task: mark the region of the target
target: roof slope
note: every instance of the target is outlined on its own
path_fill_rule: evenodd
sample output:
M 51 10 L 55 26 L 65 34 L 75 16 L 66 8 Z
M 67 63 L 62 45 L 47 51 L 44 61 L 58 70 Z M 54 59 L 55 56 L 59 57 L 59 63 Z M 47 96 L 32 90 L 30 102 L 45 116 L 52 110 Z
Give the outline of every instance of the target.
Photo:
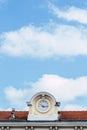
M 61 115 L 61 120 L 87 120 L 87 111 L 60 111 Z M 27 120 L 28 111 L 15 111 L 15 119 L 13 120 Z M 11 111 L 0 111 L 0 120 L 11 120 Z
M 87 111 L 61 111 L 61 119 L 64 120 L 87 120 Z
M 27 119 L 28 111 L 15 111 L 15 119 L 18 120 L 26 120 Z M 10 120 L 11 118 L 11 112 L 13 111 L 0 111 L 0 120 Z

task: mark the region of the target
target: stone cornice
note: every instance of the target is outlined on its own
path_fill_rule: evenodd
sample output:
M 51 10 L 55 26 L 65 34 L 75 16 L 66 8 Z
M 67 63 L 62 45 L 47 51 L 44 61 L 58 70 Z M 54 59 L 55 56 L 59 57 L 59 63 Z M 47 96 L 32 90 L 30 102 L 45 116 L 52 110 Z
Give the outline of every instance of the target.
M 30 122 L 26 121 L 26 122 L 21 121 L 23 122 L 19 121 L 18 122 L 16 121 L 17 122 L 13 121 L 5 122 L 7 121 L 1 121 L 0 123 L 0 127 L 3 126 L 17 127 L 23 127 L 30 126 L 41 127 L 41 126 L 45 127 L 46 125 L 46 127 L 53 126 L 63 127 L 66 128 L 64 127 L 69 128 L 67 127 L 71 128 L 77 126 L 81 127 L 79 126 L 87 127 L 87 121 L 69 121 L 65 122 L 61 121 L 55 122 L 48 122 L 50 121 L 46 122 L 43 122 L 39 121 L 41 122 L 37 121 L 39 122 L 32 121 L 34 122 Z

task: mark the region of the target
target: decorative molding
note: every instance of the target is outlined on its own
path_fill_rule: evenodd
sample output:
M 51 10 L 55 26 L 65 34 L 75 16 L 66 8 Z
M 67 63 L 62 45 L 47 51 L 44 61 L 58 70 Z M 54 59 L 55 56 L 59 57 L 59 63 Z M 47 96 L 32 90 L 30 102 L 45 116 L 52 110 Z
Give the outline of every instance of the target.
M 61 121 L 35 121 L 37 122 L 33 121 L 28 121 L 24 122 L 26 121 L 22 122 L 24 121 L 20 122 L 22 121 L 18 122 L 20 121 L 16 122 L 18 121 L 14 122 L 16 121 L 9 122 L 5 121 L 7 122 L 4 121 L 2 122 L 0 122 L 0 124 L 1 130 L 4 130 L 4 128 L 9 127 L 31 127 L 31 126 L 35 127 L 35 126 L 39 127 L 43 126 L 44 127 L 51 127 L 51 126 L 53 127 L 57 126 L 55 127 L 62 128 L 72 128 L 76 130 L 79 128 L 81 129 L 79 130 L 81 130 L 86 127 L 87 129 L 87 121 L 68 121 L 70 122 L 66 121 L 65 122 Z
M 6 130 L 10 130 L 9 126 L 7 126 Z
M 27 127 L 26 125 L 25 130 L 28 130 L 28 126 Z
M 74 130 L 83 130 L 83 127 L 81 126 L 75 126 Z
M 55 130 L 58 130 L 58 128 L 59 127 L 55 126 Z
M 83 130 L 83 128 L 84 127 L 80 126 L 80 130 Z
M 33 126 L 32 125 L 31 130 L 34 130 Z
M 49 130 L 52 130 L 52 126 L 50 126 Z
M 74 130 L 78 130 L 77 126 L 75 126 Z
M 2 125 L 1 130 L 4 130 L 4 127 Z

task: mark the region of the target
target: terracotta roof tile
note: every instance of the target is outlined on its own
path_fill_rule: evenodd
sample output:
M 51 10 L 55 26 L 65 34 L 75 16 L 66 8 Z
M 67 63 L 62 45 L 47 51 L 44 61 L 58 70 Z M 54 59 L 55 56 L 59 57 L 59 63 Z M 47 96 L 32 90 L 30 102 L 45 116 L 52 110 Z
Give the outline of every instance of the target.
M 87 120 L 87 111 L 60 111 L 61 115 L 61 120 Z M 15 111 L 15 119 L 13 120 L 27 120 L 28 111 Z M 0 120 L 10 120 L 11 118 L 10 119 L 11 115 L 11 111 L 0 111 Z
M 15 120 L 26 120 L 27 118 L 28 112 L 26 111 L 15 111 Z M 11 111 L 0 111 L 0 120 L 10 120 L 11 118 Z
M 61 111 L 61 119 L 64 120 L 87 120 L 87 111 Z

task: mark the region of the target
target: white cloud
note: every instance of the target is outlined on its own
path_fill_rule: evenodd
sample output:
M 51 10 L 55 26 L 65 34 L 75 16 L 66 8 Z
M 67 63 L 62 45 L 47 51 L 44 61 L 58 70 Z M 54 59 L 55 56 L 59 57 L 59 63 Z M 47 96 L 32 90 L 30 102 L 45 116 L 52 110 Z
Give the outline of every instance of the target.
M 83 110 L 87 110 L 87 106 L 84 107 L 76 104 L 67 104 L 64 108 L 64 110 L 69 110 L 76 111 L 79 110 L 77 111 L 81 110 L 79 111 Z
M 87 24 L 87 10 L 75 7 L 74 6 L 70 7 L 67 9 L 63 11 L 61 10 L 57 7 L 51 3 L 49 3 L 49 7 L 50 9 L 57 17 L 67 19 L 65 20 L 72 21 L 76 21 L 80 23 Z
M 18 91 L 15 87 L 9 86 L 10 87 L 6 87 L 5 92 L 7 100 L 9 100 L 12 105 L 14 105 L 21 106 L 21 105 L 24 100 L 25 97 L 26 99 L 27 90 L 26 89 L 22 90 L 24 89 L 18 89 Z
M 35 82 L 29 83 L 29 86 L 32 86 L 28 89 L 26 89 L 26 88 L 22 90 L 23 89 L 17 89 L 14 87 L 8 87 L 5 89 L 5 93 L 8 100 L 12 104 L 16 106 L 21 106 L 25 107 L 26 100 L 27 101 L 31 100 L 30 99 L 36 92 L 45 91 L 49 92 L 54 95 L 58 102 L 59 101 L 67 103 L 69 101 L 75 101 L 78 97 L 82 96 L 80 97 L 87 97 L 87 77 L 82 77 L 75 79 L 70 79 L 58 76 L 59 75 L 48 75 L 46 74 L 44 75 Z M 66 108 L 68 108 L 73 107 L 68 105 L 68 107 L 66 105 Z M 78 108 L 77 106 L 76 108 Z
M 0 6 L 1 6 L 7 3 L 7 0 L 0 0 Z
M 77 28 L 72 26 L 58 25 L 56 23 L 55 27 L 52 28 L 53 31 L 51 31 L 51 27 L 48 26 L 50 29 L 50 31 L 46 30 L 46 28 L 42 27 L 38 27 L 32 26 L 24 27 L 19 30 L 11 32 L 5 33 L 4 32 L 1 36 L 0 47 L 0 53 L 12 56 L 24 57 L 25 56 L 29 57 L 42 58 L 46 58 L 64 56 L 74 56 L 83 55 L 87 55 L 87 29 L 85 28 Z
M 87 77 L 83 77 L 75 79 L 70 79 L 58 76 L 59 75 L 43 75 L 43 77 L 42 77 L 36 82 L 32 84 L 33 88 L 35 88 L 39 90 L 42 90 L 47 91 L 53 94 L 58 99 L 56 100 L 60 99 L 62 101 L 68 101 L 76 99 L 78 96 L 86 96 L 87 94 Z

